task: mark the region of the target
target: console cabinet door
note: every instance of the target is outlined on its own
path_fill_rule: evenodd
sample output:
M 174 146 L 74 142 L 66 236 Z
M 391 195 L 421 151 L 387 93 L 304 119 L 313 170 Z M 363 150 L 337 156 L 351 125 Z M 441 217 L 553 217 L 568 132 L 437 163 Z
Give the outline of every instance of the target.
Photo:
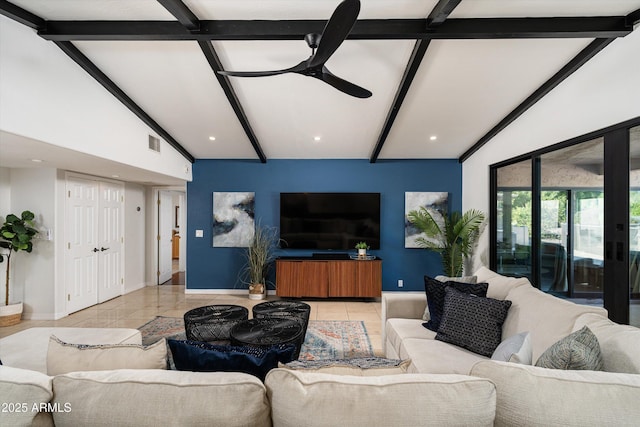
M 321 297 L 323 298 L 328 296 L 328 278 L 327 263 L 322 261 L 301 261 L 277 260 L 276 265 L 276 287 L 278 296 L 291 297 Z
M 362 297 L 381 297 L 382 275 L 382 262 L 378 260 L 374 260 L 372 261 L 354 261 L 356 272 L 357 284 L 354 288 L 353 296 Z
M 356 280 L 357 262 L 347 260 L 343 261 L 333 261 L 329 262 L 329 297 L 344 297 L 355 296 L 354 292 L 357 288 Z

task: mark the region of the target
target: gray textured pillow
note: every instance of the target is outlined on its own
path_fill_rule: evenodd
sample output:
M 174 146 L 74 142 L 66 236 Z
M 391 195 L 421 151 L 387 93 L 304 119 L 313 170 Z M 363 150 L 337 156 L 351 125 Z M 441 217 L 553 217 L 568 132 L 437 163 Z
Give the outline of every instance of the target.
M 554 369 L 573 370 L 604 370 L 604 364 L 598 340 L 591 330 L 586 325 L 583 328 L 563 338 L 554 344 L 545 351 L 536 362 L 535 366 Z
M 473 275 L 474 276 L 450 277 L 442 275 L 437 275 L 434 279 L 440 282 L 445 283 L 451 281 L 462 283 L 475 284 L 477 283 L 477 276 Z M 429 321 L 431 317 L 430 316 L 428 305 L 427 305 L 423 314 L 422 320 Z
M 493 360 L 530 365 L 532 364 L 532 346 L 529 332 L 523 332 L 508 338 L 500 343 L 490 358 Z
M 462 293 L 451 287 L 447 287 L 445 297 L 442 319 L 435 339 L 441 341 L 456 345 L 489 358 L 501 342 L 502 332 L 502 326 L 512 302 L 507 300 L 500 300 Z

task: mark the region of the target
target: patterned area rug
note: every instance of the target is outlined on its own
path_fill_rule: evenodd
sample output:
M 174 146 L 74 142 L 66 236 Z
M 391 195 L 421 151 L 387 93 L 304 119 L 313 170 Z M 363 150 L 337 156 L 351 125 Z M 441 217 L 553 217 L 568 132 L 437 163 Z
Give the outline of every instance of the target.
M 301 350 L 299 360 L 321 360 L 374 357 L 374 353 L 363 321 L 315 321 L 309 322 L 304 343 Z M 143 345 L 149 345 L 162 338 L 186 339 L 183 318 L 158 316 L 154 319 L 138 328 L 141 332 Z

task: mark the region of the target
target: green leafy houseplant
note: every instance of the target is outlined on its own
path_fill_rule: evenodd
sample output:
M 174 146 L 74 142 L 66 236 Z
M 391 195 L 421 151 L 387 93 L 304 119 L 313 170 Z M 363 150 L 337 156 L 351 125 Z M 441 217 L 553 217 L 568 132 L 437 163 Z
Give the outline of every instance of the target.
M 358 242 L 355 246 L 356 249 L 363 249 L 368 250 L 370 248 L 367 244 L 366 242 L 362 241 L 363 242 Z
M 463 260 L 471 257 L 484 223 L 485 217 L 481 211 L 472 209 L 464 213 L 454 212 L 448 217 L 444 216 L 444 228 L 440 226 L 426 208 L 422 207 L 417 210 L 413 210 L 408 213 L 408 220 L 428 237 L 419 237 L 415 240 L 420 247 L 433 250 L 439 252 L 442 257 L 442 263 L 445 275 L 451 277 L 458 277 L 462 275 L 463 267 Z
M 25 209 L 19 217 L 13 214 L 7 215 L 5 222 L 0 228 L 0 247 L 8 251 L 0 255 L 0 262 L 4 262 L 5 257 L 7 262 L 6 271 L 6 282 L 5 305 L 9 305 L 9 286 L 10 264 L 11 256 L 13 252 L 24 251 L 28 253 L 32 252 L 33 246 L 32 239 L 39 232 L 34 227 L 33 221 L 36 216 L 31 212 Z
M 241 271 L 241 281 L 249 287 L 250 298 L 259 299 L 263 298 L 266 294 L 267 278 L 270 270 L 276 257 L 276 251 L 280 241 L 277 227 L 264 226 L 260 224 L 256 224 L 254 236 L 250 244 L 243 252 L 245 263 Z

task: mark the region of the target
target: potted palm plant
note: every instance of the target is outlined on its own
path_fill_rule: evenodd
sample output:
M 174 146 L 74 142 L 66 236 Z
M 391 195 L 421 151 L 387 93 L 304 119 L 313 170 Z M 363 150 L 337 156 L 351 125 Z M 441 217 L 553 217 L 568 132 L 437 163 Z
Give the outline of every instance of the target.
M 266 298 L 269 272 L 276 257 L 275 253 L 280 242 L 278 228 L 256 224 L 254 236 L 250 244 L 244 251 L 245 263 L 241 271 L 241 281 L 248 286 L 250 299 L 259 300 Z
M 28 253 L 32 253 L 33 245 L 32 240 L 38 232 L 34 227 L 33 221 L 35 217 L 32 212 L 25 210 L 20 217 L 13 214 L 8 214 L 5 221 L 0 228 L 0 248 L 5 249 L 4 253 L 0 254 L 0 262 L 7 261 L 5 283 L 5 302 L 4 306 L 0 306 L 0 326 L 7 326 L 14 325 L 20 322 L 23 308 L 22 302 L 10 304 L 9 290 L 10 278 L 10 263 L 13 252 L 23 251 Z
M 444 227 L 440 226 L 425 207 L 413 210 L 408 213 L 408 220 L 427 236 L 419 237 L 415 240 L 420 247 L 441 253 L 444 275 L 451 277 L 459 277 L 463 274 L 463 261 L 471 257 L 484 224 L 485 216 L 481 211 L 472 209 L 464 213 L 454 212 L 448 217 L 444 216 Z

